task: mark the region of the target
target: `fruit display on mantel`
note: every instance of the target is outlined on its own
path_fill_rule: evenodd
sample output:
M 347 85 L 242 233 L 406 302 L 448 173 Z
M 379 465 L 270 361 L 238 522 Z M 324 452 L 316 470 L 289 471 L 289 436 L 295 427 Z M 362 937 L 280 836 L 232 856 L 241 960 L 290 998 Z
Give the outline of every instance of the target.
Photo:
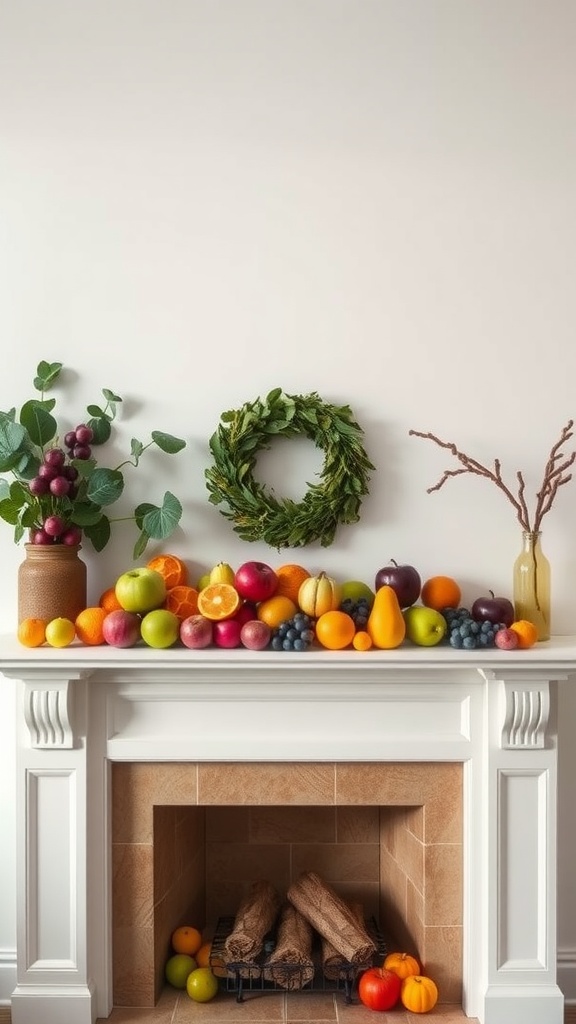
M 327 570 L 311 571 L 302 565 L 287 563 L 277 568 L 261 561 L 249 560 L 235 568 L 223 560 L 201 574 L 194 587 L 188 582 L 192 577 L 184 558 L 163 552 L 149 559 L 146 564 L 125 569 L 103 592 L 97 605 L 82 610 L 75 621 L 27 619 L 18 625 L 17 637 L 21 644 L 28 647 L 110 646 L 120 649 L 143 645 L 158 649 L 177 647 L 193 650 L 243 648 L 250 651 L 304 652 L 312 650 L 367 652 L 393 650 L 405 646 L 430 648 L 442 645 L 459 651 L 524 650 L 536 644 L 538 635 L 534 623 L 514 618 L 514 604 L 507 597 L 496 597 L 490 589 L 479 595 L 468 609 L 460 604 L 462 589 L 457 579 L 443 573 L 423 578 L 414 566 L 392 562 L 375 572 L 374 587 L 359 579 L 339 580 Z

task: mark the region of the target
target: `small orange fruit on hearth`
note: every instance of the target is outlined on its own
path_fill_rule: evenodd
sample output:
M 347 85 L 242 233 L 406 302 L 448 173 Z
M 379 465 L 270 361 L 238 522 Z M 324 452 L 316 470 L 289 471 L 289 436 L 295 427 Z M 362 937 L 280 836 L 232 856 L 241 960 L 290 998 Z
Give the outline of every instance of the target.
M 179 585 L 168 589 L 163 607 L 167 610 L 172 611 L 182 621 L 186 618 L 196 614 L 198 610 L 198 589 L 187 585 Z
M 458 608 L 461 601 L 461 589 L 456 580 L 451 577 L 442 575 L 436 575 L 425 581 L 421 590 L 421 598 L 422 604 L 428 607 L 441 612 L 447 608 Z
M 200 947 L 194 957 L 199 968 L 200 967 L 210 967 L 210 957 L 212 946 L 212 941 L 207 941 Z
M 194 957 L 202 945 L 202 936 L 200 931 L 196 928 L 192 926 L 180 926 L 172 933 L 171 940 L 172 947 L 175 952 L 188 955 Z
M 76 637 L 84 644 L 89 645 L 100 645 L 105 643 L 103 631 L 103 623 L 108 613 L 105 609 L 99 606 L 85 608 L 76 618 L 75 621 Z
M 273 629 L 279 626 L 282 622 L 287 621 L 293 617 L 298 611 L 298 606 L 290 597 L 274 594 L 273 596 L 259 603 L 257 607 L 256 615 L 258 619 L 264 622 Z
M 315 626 L 316 638 L 321 645 L 330 650 L 340 650 L 350 645 L 353 641 L 356 630 L 354 620 L 345 612 L 338 610 L 331 610 L 321 615 L 317 620 Z
M 415 957 L 407 953 L 399 952 L 393 952 L 387 955 L 383 963 L 384 969 L 390 970 L 397 974 L 401 979 L 409 976 L 420 975 L 421 969 L 419 962 Z
M 105 590 L 100 597 L 99 602 L 99 606 L 103 608 L 107 613 L 118 610 L 122 610 L 122 607 L 116 596 L 115 589 L 115 585 Z
M 46 639 L 46 630 L 47 620 L 31 617 L 23 620 L 18 627 L 17 636 L 20 643 L 27 647 L 32 648 L 40 646 L 44 644 Z
M 519 620 L 512 623 L 509 628 L 516 633 L 518 640 L 518 648 L 526 649 L 534 645 L 538 638 L 538 632 L 537 628 L 531 621 L 525 620 Z
M 184 561 L 175 555 L 169 554 L 159 554 L 150 559 L 145 566 L 160 573 L 164 578 L 167 590 L 177 586 L 187 585 L 188 581 L 188 570 Z
M 213 621 L 218 621 L 232 617 L 242 604 L 240 596 L 232 585 L 223 583 L 215 583 L 204 587 L 198 594 L 198 612 Z
M 297 564 L 285 564 L 275 570 L 277 578 L 277 585 L 274 595 L 288 597 L 297 604 L 298 602 L 298 594 L 300 587 L 304 580 L 310 577 L 311 573 L 301 565 Z

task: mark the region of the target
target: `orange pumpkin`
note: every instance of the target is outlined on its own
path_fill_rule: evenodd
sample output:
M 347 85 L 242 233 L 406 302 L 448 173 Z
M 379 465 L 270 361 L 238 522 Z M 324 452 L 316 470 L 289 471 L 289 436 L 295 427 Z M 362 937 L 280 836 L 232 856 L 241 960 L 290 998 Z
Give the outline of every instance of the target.
M 402 979 L 415 975 L 420 975 L 421 969 L 420 965 L 417 959 L 408 953 L 398 952 L 391 952 L 385 959 L 383 964 L 384 968 L 391 970 L 395 973 Z
M 414 1013 L 426 1013 L 433 1009 L 437 1002 L 438 998 L 438 990 L 436 985 L 433 980 L 423 975 L 409 975 L 402 981 L 401 994 L 401 1002 L 405 1008 Z

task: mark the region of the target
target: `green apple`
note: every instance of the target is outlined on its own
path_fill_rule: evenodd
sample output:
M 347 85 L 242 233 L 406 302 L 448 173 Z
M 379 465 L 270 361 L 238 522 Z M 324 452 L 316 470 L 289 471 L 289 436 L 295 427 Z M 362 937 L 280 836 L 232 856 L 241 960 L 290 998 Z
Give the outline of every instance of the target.
M 180 627 L 180 620 L 176 614 L 166 609 L 157 608 L 147 613 L 142 619 L 140 629 L 142 638 L 148 646 L 161 649 L 172 646 L 179 639 Z
M 439 643 L 447 633 L 447 622 L 443 615 L 437 610 L 422 605 L 412 605 L 402 612 L 406 625 L 406 637 L 415 644 L 422 646 L 433 646 Z
M 166 598 L 166 584 L 163 576 L 155 570 L 145 567 L 137 567 L 123 573 L 117 580 L 115 586 L 115 595 L 122 608 L 127 611 L 143 614 L 160 607 Z
M 197 968 L 197 964 L 193 957 L 186 954 L 175 954 L 167 960 L 165 967 L 165 977 L 169 984 L 178 989 L 185 989 L 189 975 Z
M 359 581 L 351 580 L 343 583 L 341 587 L 342 594 L 341 601 L 348 599 L 355 601 L 363 598 L 367 600 L 371 609 L 375 596 L 374 592 L 366 583 Z

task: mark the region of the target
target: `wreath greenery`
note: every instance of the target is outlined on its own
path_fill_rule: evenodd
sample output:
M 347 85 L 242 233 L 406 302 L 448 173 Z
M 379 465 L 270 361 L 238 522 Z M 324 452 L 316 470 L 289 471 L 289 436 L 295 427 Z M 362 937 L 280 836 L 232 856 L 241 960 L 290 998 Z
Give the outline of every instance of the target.
M 362 444 L 363 432 L 356 422 L 348 406 L 335 406 L 322 401 L 316 392 L 305 395 L 287 395 L 277 387 L 263 399 L 247 403 L 237 410 L 223 412 L 219 426 L 208 443 L 215 462 L 205 473 L 211 503 L 227 505 L 220 513 L 234 523 L 234 530 L 246 541 L 263 541 L 276 548 L 304 546 L 318 540 L 323 547 L 332 544 L 338 524 L 357 523 L 362 498 L 368 491 L 369 471 L 374 469 Z M 259 451 L 271 448 L 270 441 L 276 437 L 290 438 L 302 434 L 324 451 L 325 456 L 319 484 L 308 484 L 308 490 L 301 502 L 276 497 L 255 480 L 253 475 Z

